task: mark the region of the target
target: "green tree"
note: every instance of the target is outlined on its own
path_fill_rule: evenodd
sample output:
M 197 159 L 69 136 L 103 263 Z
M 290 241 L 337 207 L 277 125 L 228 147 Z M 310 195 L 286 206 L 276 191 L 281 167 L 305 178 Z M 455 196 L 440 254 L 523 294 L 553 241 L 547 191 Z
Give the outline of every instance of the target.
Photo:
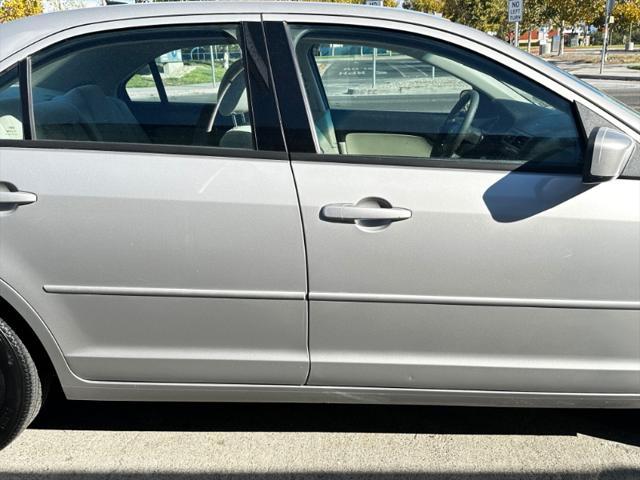
M 640 24 L 640 0 L 626 0 L 616 4 L 613 14 L 616 24 L 621 26 L 623 28 L 628 28 L 629 34 L 628 41 L 630 42 L 634 25 Z
M 4 23 L 24 17 L 39 14 L 43 12 L 43 8 L 41 0 L 3 0 L 0 4 L 0 23 Z
M 484 31 L 501 31 L 506 24 L 507 10 L 506 0 L 444 0 L 444 6 L 443 13 L 445 17 L 453 21 Z
M 426 13 L 442 13 L 444 9 L 444 0 L 404 0 L 403 4 L 403 8 L 407 9 L 421 12 Z

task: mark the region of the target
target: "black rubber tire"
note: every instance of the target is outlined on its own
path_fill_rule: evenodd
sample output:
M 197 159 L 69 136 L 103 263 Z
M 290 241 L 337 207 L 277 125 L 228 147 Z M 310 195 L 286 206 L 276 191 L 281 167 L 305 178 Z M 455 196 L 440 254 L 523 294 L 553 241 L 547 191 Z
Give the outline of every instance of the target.
M 43 398 L 42 384 L 40 380 L 36 366 L 25 346 L 12 329 L 0 318 L 0 450 L 12 442 L 36 417 L 41 407 Z

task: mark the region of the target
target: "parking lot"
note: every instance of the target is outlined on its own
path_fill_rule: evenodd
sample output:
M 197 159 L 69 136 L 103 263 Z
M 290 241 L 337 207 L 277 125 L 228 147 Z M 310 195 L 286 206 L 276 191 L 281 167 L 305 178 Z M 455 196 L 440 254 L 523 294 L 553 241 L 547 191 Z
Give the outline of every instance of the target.
M 163 479 L 198 480 L 224 478 L 233 480 L 270 479 L 479 480 L 543 479 L 596 480 L 637 480 L 640 476 L 640 411 L 549 410 L 394 406 L 250 404 L 141 404 L 72 402 L 55 399 L 36 424 L 0 455 L 0 477 L 4 480 L 42 480 Z

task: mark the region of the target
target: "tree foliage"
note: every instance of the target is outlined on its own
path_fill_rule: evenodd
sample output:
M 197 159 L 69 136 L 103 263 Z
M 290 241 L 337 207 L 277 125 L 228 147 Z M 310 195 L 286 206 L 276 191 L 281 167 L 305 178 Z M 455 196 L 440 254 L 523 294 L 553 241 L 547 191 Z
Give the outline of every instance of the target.
M 524 0 L 523 25 L 523 30 L 528 31 L 533 30 L 545 24 L 549 20 L 547 11 L 548 7 L 548 0 Z
M 616 4 L 613 14 L 615 18 L 616 23 L 626 26 L 630 26 L 640 23 L 640 0 L 626 0 Z
M 39 14 L 43 12 L 43 6 L 41 0 L 3 0 L 0 4 L 0 23 L 4 23 L 24 17 Z
M 604 10 L 605 4 L 602 0 L 546 0 L 547 6 L 546 10 L 547 16 L 554 24 L 559 25 L 565 24 L 567 26 L 572 26 L 582 22 L 590 24 L 596 21 L 602 14 Z
M 507 8 L 506 1 L 500 0 L 444 0 L 444 4 L 443 13 L 445 17 L 453 21 L 467 25 L 485 31 L 499 31 L 506 24 Z
M 444 0 L 404 0 L 403 4 L 403 8 L 407 9 L 421 12 L 426 13 L 442 13 L 444 9 Z

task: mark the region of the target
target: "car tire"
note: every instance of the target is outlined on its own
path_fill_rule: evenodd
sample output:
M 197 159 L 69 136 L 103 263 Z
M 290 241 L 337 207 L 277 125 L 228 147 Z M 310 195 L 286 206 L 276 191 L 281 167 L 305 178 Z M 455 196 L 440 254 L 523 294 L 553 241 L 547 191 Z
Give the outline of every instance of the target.
M 0 449 L 4 448 L 16 438 L 35 418 L 41 408 L 43 397 L 42 385 L 34 362 L 24 344 L 12 329 L 0 317 Z

